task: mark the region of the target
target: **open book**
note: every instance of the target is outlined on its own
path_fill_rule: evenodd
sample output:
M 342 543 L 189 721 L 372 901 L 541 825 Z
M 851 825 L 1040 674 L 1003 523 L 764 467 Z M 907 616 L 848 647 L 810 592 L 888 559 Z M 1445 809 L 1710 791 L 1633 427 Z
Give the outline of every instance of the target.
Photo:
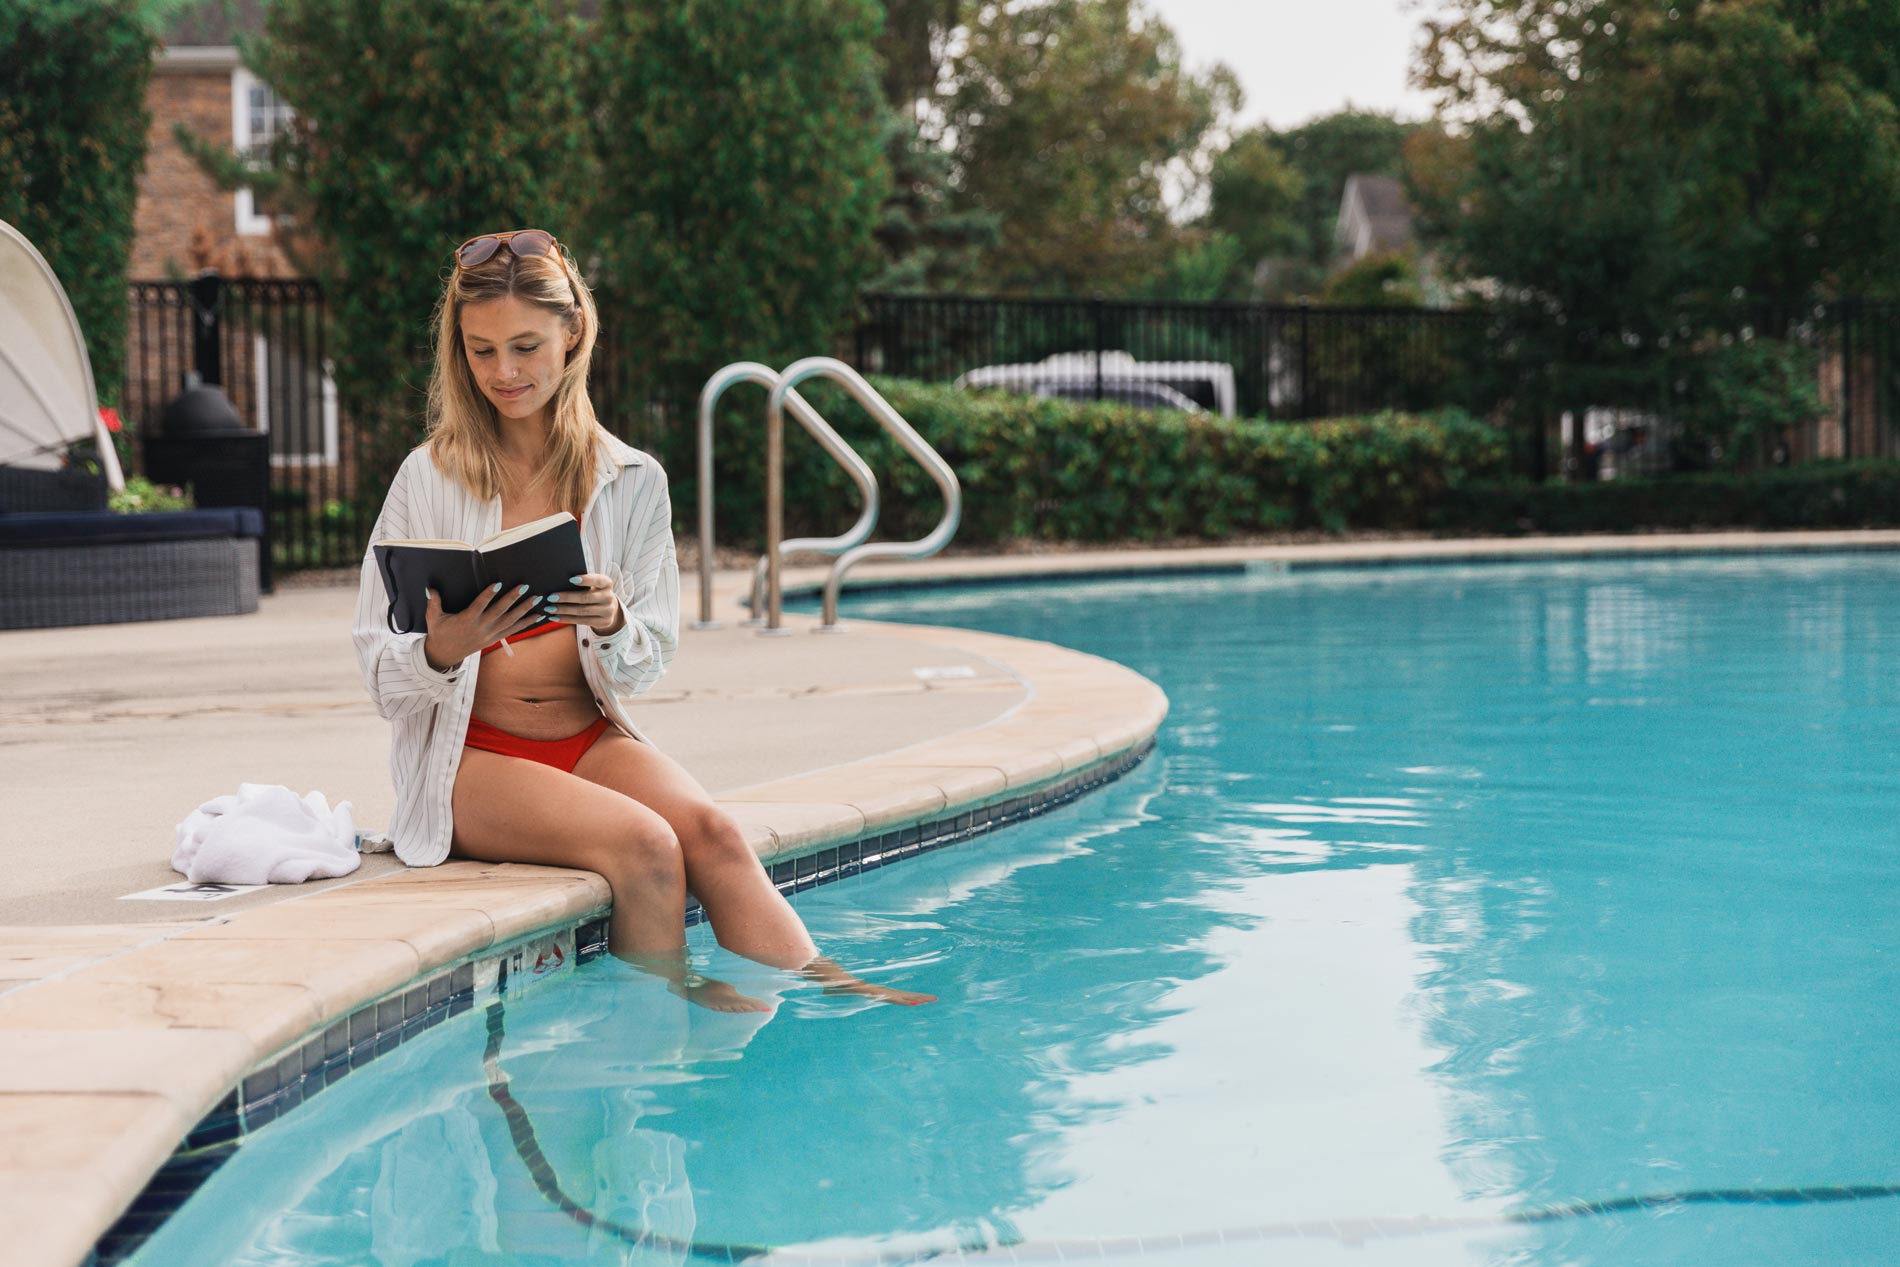
M 507 590 L 527 583 L 530 594 L 543 595 L 575 589 L 570 578 L 588 571 L 577 519 L 565 511 L 488 536 L 477 545 L 446 540 L 384 540 L 373 543 L 373 551 L 389 600 L 388 625 L 396 634 L 426 631 L 427 589 L 433 588 L 440 597 L 443 610 L 451 614 L 465 609 L 485 586 L 500 582 Z

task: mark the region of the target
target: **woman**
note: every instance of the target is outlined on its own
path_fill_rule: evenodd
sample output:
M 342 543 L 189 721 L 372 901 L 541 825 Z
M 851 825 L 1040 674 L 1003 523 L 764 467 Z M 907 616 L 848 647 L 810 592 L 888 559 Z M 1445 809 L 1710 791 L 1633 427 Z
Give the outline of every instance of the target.
M 598 329 L 593 297 L 551 234 L 539 229 L 477 236 L 460 246 L 438 310 L 427 441 L 408 456 L 394 478 L 371 540 L 427 538 L 470 541 L 565 510 L 578 516 L 589 569 L 558 594 L 489 591 L 453 615 L 430 593 L 425 633 L 391 634 L 381 578 L 366 552 L 354 625 L 356 652 L 379 712 L 396 725 L 390 755 L 398 802 L 388 833 L 409 865 L 433 865 L 448 857 L 580 867 L 601 874 L 613 889 L 609 951 L 666 979 L 677 994 L 718 1011 L 757 1011 L 767 1006 L 688 969 L 682 923 L 687 892 L 697 896 L 722 946 L 767 965 L 800 971 L 830 988 L 897 1003 L 930 1002 L 932 997 L 872 986 L 825 960 L 738 830 L 694 778 L 640 735 L 618 699 L 650 688 L 678 645 L 678 584 L 666 475 L 651 457 L 623 444 L 597 424 L 585 384 Z

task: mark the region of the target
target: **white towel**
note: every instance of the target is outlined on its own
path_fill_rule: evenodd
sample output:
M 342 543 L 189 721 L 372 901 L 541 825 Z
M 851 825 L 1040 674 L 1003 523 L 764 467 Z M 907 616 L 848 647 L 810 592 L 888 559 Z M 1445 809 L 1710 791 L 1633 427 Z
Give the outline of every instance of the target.
M 218 797 L 201 805 L 177 825 L 172 867 L 193 882 L 242 884 L 299 883 L 312 878 L 332 878 L 350 874 L 360 865 L 351 803 L 343 800 L 333 810 L 317 790 L 300 799 L 285 786 L 242 783 L 236 794 Z

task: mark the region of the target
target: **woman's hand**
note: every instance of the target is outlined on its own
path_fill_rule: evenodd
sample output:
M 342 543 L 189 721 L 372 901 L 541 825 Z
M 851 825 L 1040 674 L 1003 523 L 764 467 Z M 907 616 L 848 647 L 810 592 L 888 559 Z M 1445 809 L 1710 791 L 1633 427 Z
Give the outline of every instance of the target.
M 605 636 L 618 631 L 624 623 L 624 616 L 610 578 L 600 574 L 586 573 L 569 580 L 583 589 L 550 595 L 546 609 L 548 615 L 565 623 L 590 626 L 597 635 Z
M 444 613 L 437 591 L 427 590 L 425 657 L 437 671 L 442 673 L 483 648 L 541 622 L 544 618 L 538 609 L 541 597 L 528 594 L 525 584 L 504 595 L 500 583 L 481 590 L 468 606 L 454 615 Z

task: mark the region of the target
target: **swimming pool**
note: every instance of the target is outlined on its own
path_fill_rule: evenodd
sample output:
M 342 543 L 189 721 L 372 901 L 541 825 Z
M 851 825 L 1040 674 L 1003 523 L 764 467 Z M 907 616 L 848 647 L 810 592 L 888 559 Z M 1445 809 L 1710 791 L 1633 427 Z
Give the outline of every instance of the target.
M 859 598 L 845 614 L 955 624 L 1048 639 L 1120 660 L 1164 685 L 1173 707 L 1153 758 L 1115 784 L 1044 818 L 796 899 L 823 946 L 870 976 L 943 996 L 924 1010 L 869 1007 L 731 961 L 694 930 L 708 967 L 780 1002 L 766 1021 L 693 1011 L 609 958 L 436 1027 L 256 1133 L 131 1260 L 139 1265 L 716 1262 L 777 1246 L 763 1261 L 917 1261 L 933 1252 L 1204 1263 L 1772 1263 L 1876 1260 L 1900 1235 L 1900 1015 L 1893 936 L 1900 893 L 1892 775 L 1900 754 L 1900 559 L 1859 556 L 1422 568 L 1040 585 Z

